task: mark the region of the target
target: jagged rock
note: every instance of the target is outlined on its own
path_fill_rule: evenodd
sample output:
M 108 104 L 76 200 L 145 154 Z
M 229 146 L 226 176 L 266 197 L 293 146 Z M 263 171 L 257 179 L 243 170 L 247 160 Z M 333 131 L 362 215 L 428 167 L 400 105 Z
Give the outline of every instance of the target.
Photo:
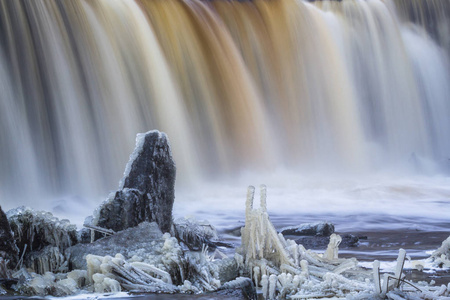
M 175 194 L 174 190 L 176 170 L 167 135 L 158 131 L 150 131 L 143 134 L 138 134 L 136 140 L 136 147 L 130 158 L 119 186 L 119 190 L 100 206 L 94 215 L 93 225 L 117 231 L 136 226 L 140 223 L 145 221 L 157 223 L 162 232 L 169 232 L 172 224 L 172 210 Z
M 35 211 L 30 208 L 20 207 L 7 212 L 7 216 L 12 230 L 16 239 L 16 243 L 20 251 L 20 256 L 24 255 L 25 266 L 33 269 L 35 259 L 30 259 L 30 255 L 39 256 L 38 252 L 49 246 L 57 248 L 60 253 L 63 253 L 65 249 L 78 243 L 76 227 L 67 220 L 60 220 L 48 212 L 39 211 Z
M 18 259 L 18 252 L 10 225 L 6 215 L 0 205 L 0 258 L 5 258 L 3 259 L 8 260 L 13 264 L 17 263 Z
M 283 227 L 280 231 L 283 235 L 306 236 L 325 236 L 327 237 L 334 233 L 335 229 L 334 224 L 327 222 L 320 222 L 316 223 L 310 223 L 302 224 L 297 226 Z

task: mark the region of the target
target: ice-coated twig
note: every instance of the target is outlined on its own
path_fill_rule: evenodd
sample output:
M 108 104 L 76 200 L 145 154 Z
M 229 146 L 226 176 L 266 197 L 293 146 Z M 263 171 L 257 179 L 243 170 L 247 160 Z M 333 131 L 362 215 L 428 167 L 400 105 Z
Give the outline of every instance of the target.
M 139 262 L 132 262 L 130 265 L 145 272 L 151 272 L 158 275 L 159 276 L 167 283 L 172 284 L 172 280 L 170 274 L 167 272 L 163 270 L 159 269 L 154 266 L 145 263 Z
M 15 270 L 21 269 L 22 267 L 24 255 L 25 255 L 27 248 L 28 245 L 26 244 L 25 243 L 24 248 L 22 254 L 15 268 Z
M 106 235 L 114 235 L 116 232 L 113 230 L 112 229 L 108 229 L 93 225 L 89 224 L 83 224 L 83 226 L 94 231 L 96 231 L 102 233 Z
M 154 291 L 161 292 L 172 293 L 178 290 L 172 283 L 172 280 L 169 274 L 165 271 L 148 264 L 139 262 L 128 263 L 122 255 L 118 254 L 114 258 L 109 256 L 104 257 L 92 255 L 87 255 L 86 258 L 88 266 L 88 277 L 90 281 L 94 283 L 94 287 L 96 291 L 101 292 L 105 289 L 105 285 L 109 286 L 115 282 L 104 278 L 109 278 L 119 282 L 124 289 L 129 290 L 138 290 L 150 292 Z M 149 273 L 162 277 L 162 279 L 152 276 Z

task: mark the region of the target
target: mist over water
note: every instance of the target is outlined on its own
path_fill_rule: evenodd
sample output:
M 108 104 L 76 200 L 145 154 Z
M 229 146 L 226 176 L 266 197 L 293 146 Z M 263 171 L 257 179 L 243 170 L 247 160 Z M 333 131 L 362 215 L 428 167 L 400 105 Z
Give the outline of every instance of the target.
M 15 0 L 0 2 L 0 204 L 6 209 L 24 205 L 50 210 L 79 224 L 118 184 L 138 133 L 158 128 L 168 134 L 177 165 L 178 185 L 175 214 L 198 214 L 224 224 L 228 221 L 238 222 L 243 211 L 246 185 L 265 183 L 269 187 L 268 199 L 269 211 L 277 215 L 312 215 L 387 214 L 440 221 L 448 210 L 449 189 L 450 127 L 450 6 L 447 0 L 358 0 L 309 2 L 297 0 L 212 1 L 182 0 Z

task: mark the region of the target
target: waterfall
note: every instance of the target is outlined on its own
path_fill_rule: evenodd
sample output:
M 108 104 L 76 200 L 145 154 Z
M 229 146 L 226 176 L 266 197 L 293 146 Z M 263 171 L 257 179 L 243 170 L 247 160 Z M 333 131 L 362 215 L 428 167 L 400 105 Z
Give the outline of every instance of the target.
M 21 201 L 30 204 L 38 198 L 66 196 L 95 197 L 115 189 L 133 147 L 136 133 L 156 129 L 166 132 L 170 139 L 181 183 L 233 176 L 243 171 L 270 172 L 281 167 L 300 172 L 337 170 L 343 173 L 397 170 L 430 174 L 447 170 L 450 151 L 450 66 L 450 5 L 447 0 L 347 0 L 339 1 L 259 0 L 248 1 L 196 0 L 7 0 L 0 3 L 0 202 L 12 206 Z

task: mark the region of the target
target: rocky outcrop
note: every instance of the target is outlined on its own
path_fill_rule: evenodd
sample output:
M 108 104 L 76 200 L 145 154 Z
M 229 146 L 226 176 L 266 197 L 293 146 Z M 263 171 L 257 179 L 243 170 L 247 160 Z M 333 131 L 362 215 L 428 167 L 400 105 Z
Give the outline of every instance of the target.
M 0 206 L 0 257 L 13 264 L 17 263 L 18 257 L 18 251 L 14 239 L 10 225 L 6 215 Z
M 174 188 L 175 184 L 176 168 L 173 160 L 169 143 L 166 134 L 156 131 L 149 132 L 137 135 L 136 143 L 136 147 L 130 158 L 125 170 L 124 176 L 119 185 L 119 190 L 115 193 L 99 207 L 94 215 L 93 225 L 100 227 L 119 231 L 136 226 L 144 221 L 157 223 L 162 232 L 169 232 L 172 224 L 172 209 L 175 196 L 175 192 Z

